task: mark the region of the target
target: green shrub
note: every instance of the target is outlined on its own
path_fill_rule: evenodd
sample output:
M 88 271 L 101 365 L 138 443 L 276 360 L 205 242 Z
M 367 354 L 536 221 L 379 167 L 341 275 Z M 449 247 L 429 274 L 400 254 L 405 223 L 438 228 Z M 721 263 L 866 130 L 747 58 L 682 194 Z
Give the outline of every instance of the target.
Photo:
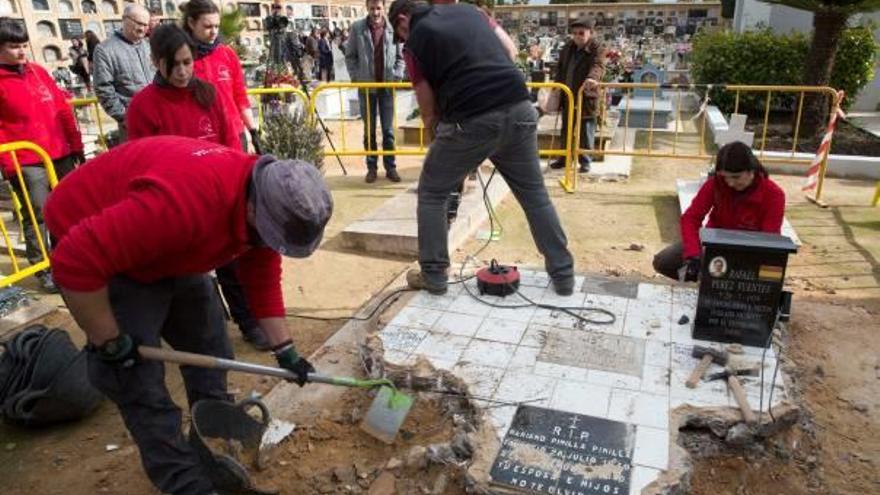
M 261 131 L 262 152 L 272 154 L 281 159 L 299 159 L 313 164 L 320 170 L 323 166 L 323 135 L 305 115 L 303 111 L 284 111 L 271 112 L 265 119 Z
M 846 97 L 844 101 L 844 108 L 848 109 L 856 100 L 856 96 L 862 88 L 874 79 L 874 65 L 880 48 L 874 38 L 870 27 L 861 26 L 844 30 L 836 56 L 831 77 L 831 86 L 845 91 Z
M 778 35 L 767 29 L 740 33 L 729 31 L 706 32 L 702 31 L 694 37 L 691 59 L 691 73 L 695 83 L 706 84 L 802 85 L 804 61 L 809 49 L 809 38 L 801 33 Z M 873 79 L 873 66 L 878 48 L 870 30 L 864 26 L 845 30 L 835 60 L 830 86 L 845 90 L 848 97 L 844 105 L 850 105 L 855 99 L 854 95 Z M 752 114 L 763 113 L 766 100 L 766 93 L 744 92 L 740 95 L 739 111 Z M 734 110 L 735 93 L 716 89 L 710 93 L 710 100 L 724 112 L 728 113 Z M 774 95 L 771 101 L 771 109 L 791 109 L 797 102 L 797 93 Z
M 775 35 L 769 29 L 740 33 L 730 31 L 700 32 L 694 37 L 691 59 L 691 73 L 694 81 L 699 84 L 797 85 L 800 81 L 807 44 L 807 38 L 801 34 Z M 748 113 L 763 112 L 767 95 L 753 92 L 741 92 L 738 111 Z M 711 101 L 726 113 L 732 112 L 735 104 L 735 92 L 715 89 L 710 94 Z M 789 107 L 795 100 L 794 95 L 775 95 L 770 104 L 775 108 Z

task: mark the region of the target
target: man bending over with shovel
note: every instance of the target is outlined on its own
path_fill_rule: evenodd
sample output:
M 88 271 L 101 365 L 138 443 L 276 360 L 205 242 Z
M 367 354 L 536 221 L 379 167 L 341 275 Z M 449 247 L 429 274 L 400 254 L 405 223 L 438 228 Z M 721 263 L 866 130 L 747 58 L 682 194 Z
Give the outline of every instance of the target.
M 252 309 L 265 331 L 280 366 L 295 373 L 301 386 L 315 368 L 296 353 L 284 322 L 280 255 L 305 258 L 317 248 L 332 210 L 332 198 L 317 168 L 304 162 L 254 156 L 200 140 L 180 137 L 162 136 L 132 141 L 102 154 L 70 174 L 53 192 L 45 208 L 46 226 L 59 241 L 50 256 L 56 281 L 74 318 L 87 335 L 89 380 L 118 406 L 124 421 L 138 447 L 146 474 L 164 494 L 212 494 L 214 489 L 197 456 L 181 434 L 181 410 L 174 404 L 164 383 L 164 364 L 139 360 L 138 345 L 160 346 L 160 338 L 178 350 L 232 359 L 232 349 L 226 333 L 223 311 L 207 272 L 238 258 L 242 283 Z M 202 399 L 230 400 L 224 370 L 181 366 L 189 404 Z

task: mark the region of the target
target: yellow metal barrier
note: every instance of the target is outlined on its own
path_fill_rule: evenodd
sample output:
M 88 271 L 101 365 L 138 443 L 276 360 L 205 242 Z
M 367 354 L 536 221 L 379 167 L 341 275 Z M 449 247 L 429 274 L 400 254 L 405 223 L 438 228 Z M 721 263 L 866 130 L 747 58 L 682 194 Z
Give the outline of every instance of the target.
M 872 206 L 875 207 L 880 203 L 880 181 L 878 181 L 877 184 L 874 197 L 872 201 Z
M 84 107 L 90 107 L 94 109 L 94 116 L 97 126 L 98 135 L 97 139 L 100 149 L 106 151 L 108 147 L 105 137 L 102 120 L 102 113 L 96 97 L 91 97 L 87 98 L 78 98 L 68 101 L 75 110 Z M 77 121 L 79 123 L 78 118 Z
M 33 143 L 25 141 L 18 141 L 0 144 L 0 155 L 9 153 L 17 175 L 13 180 L 17 181 L 19 188 L 23 193 L 18 199 L 27 211 L 28 217 L 34 230 L 42 257 L 41 261 L 27 268 L 22 268 L 15 255 L 11 238 L 4 222 L 0 218 L 0 232 L 5 242 L 12 267 L 12 273 L 0 279 L 0 287 L 6 287 L 36 273 L 49 268 L 50 263 L 46 243 L 42 236 L 27 186 L 23 176 L 16 152 L 22 150 L 31 151 L 40 157 L 46 170 L 50 188 L 54 188 L 58 181 L 51 158 L 42 148 Z
M 301 89 L 292 87 L 279 87 L 277 88 L 252 88 L 247 90 L 246 92 L 248 96 L 257 97 L 268 95 L 294 95 L 301 100 L 308 116 L 312 116 L 309 103 L 309 99 Z M 257 125 L 261 127 L 264 117 L 264 108 L 262 98 L 258 98 L 258 108 Z
M 565 160 L 565 172 L 563 176 L 560 180 L 560 184 L 566 192 L 572 193 L 576 190 L 577 175 L 573 170 L 571 164 L 574 153 L 573 150 L 577 148 L 577 143 L 572 141 L 572 135 L 574 124 L 575 109 L 573 92 L 565 84 L 554 82 L 541 82 L 539 83 L 531 82 L 526 84 L 530 88 L 535 88 L 539 89 L 543 88 L 560 91 L 566 100 L 566 115 L 561 117 L 566 119 L 568 132 L 565 138 L 564 147 L 560 149 L 547 149 L 539 150 L 539 156 L 563 156 Z
M 685 92 L 720 90 L 734 93 L 734 114 L 739 112 L 741 94 L 746 93 L 756 93 L 764 96 L 762 133 L 757 147 L 757 156 L 764 162 L 808 165 L 812 162 L 813 156 L 804 158 L 796 156 L 805 95 L 809 93 L 823 94 L 828 97 L 829 105 L 832 110 L 839 104 L 837 91 L 829 87 L 754 85 L 690 85 L 643 83 L 599 83 L 597 133 L 601 135 L 609 119 L 608 90 L 614 89 L 625 92 L 626 110 L 620 115 L 618 124 L 622 124 L 623 140 L 621 149 L 584 149 L 580 142 L 580 127 L 584 94 L 582 87 L 578 93 L 575 139 L 577 154 L 587 154 L 591 156 L 612 155 L 640 157 L 705 160 L 713 158 L 706 141 L 708 110 L 704 107 L 712 102 L 705 99 L 696 116 L 700 118 L 695 130 L 685 130 L 682 115 L 681 101 Z M 771 110 L 771 99 L 781 93 L 797 95 L 797 107 L 792 146 L 788 156 L 770 156 L 766 155 L 767 133 Z M 633 93 L 635 89 L 651 90 L 651 108 L 648 128 L 643 130 L 648 133 L 646 149 L 627 148 L 627 136 L 632 131 L 629 126 Z M 673 138 L 670 151 L 654 150 L 655 134 L 670 132 L 665 129 L 658 130 L 654 127 L 655 111 L 659 92 L 673 92 L 672 117 L 674 121 Z M 699 135 L 699 146 L 696 152 L 681 150 L 680 145 L 682 135 Z M 827 153 L 823 158 L 817 191 L 817 200 L 820 195 L 825 173 L 827 158 Z M 569 164 L 566 173 L 573 172 L 573 165 Z

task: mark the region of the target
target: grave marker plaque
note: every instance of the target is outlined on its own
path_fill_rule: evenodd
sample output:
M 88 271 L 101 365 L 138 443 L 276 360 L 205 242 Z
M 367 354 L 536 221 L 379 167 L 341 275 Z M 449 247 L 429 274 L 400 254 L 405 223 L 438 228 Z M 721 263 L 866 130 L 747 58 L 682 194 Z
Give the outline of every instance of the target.
M 490 474 L 494 483 L 529 493 L 545 494 L 590 495 L 595 494 L 628 495 L 632 470 L 632 459 L 635 440 L 636 426 L 594 417 L 531 406 L 519 406 L 492 467 Z
M 765 347 L 768 343 L 780 301 L 788 255 L 797 251 L 797 246 L 786 236 L 757 232 L 717 229 L 701 229 L 700 236 L 704 248 L 696 315 L 692 338 L 720 342 L 733 342 L 751 346 Z

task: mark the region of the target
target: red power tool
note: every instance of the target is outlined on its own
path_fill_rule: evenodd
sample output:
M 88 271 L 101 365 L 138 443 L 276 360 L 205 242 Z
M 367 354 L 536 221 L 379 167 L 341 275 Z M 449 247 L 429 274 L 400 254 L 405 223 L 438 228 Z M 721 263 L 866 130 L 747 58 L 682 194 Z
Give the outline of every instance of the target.
M 478 289 L 481 295 L 485 294 L 503 297 L 514 293 L 518 290 L 520 283 L 520 275 L 516 266 L 500 265 L 494 258 L 488 267 L 480 269 L 476 274 Z

